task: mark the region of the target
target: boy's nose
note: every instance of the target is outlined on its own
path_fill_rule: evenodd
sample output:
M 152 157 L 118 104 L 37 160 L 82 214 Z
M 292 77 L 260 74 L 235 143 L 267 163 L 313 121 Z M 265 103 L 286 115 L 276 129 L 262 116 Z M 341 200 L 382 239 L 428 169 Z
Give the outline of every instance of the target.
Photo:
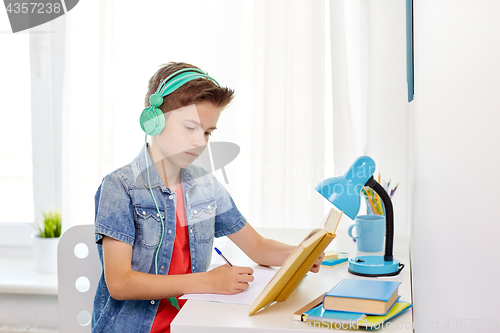
M 205 137 L 202 131 L 200 132 L 202 133 L 197 133 L 197 134 L 194 138 L 193 143 L 192 141 L 193 146 L 198 147 L 206 145 L 206 142 Z

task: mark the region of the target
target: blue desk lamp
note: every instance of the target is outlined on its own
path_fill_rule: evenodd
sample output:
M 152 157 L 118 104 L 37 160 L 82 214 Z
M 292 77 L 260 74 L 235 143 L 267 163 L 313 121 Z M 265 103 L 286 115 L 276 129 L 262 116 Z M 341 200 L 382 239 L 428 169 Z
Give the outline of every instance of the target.
M 349 272 L 356 275 L 368 277 L 391 276 L 398 275 L 404 267 L 398 260 L 393 258 L 393 242 L 394 234 L 393 207 L 390 197 L 380 184 L 374 180 L 373 175 L 375 171 L 375 162 L 369 156 L 360 156 L 352 165 L 343 176 L 325 179 L 314 188 L 335 206 L 345 214 L 354 220 L 359 211 L 361 199 L 361 190 L 363 186 L 368 186 L 381 197 L 383 203 L 385 208 L 386 229 L 385 246 L 385 256 L 360 256 L 349 259 Z

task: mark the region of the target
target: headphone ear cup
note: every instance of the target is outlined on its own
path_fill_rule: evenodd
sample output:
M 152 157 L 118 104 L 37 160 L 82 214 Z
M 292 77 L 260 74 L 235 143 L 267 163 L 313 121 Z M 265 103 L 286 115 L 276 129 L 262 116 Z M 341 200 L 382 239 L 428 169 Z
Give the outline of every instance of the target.
M 165 126 L 165 117 L 163 113 L 158 107 L 151 106 L 145 109 L 144 109 L 140 116 L 140 125 L 142 129 L 147 135 L 154 136 L 162 132 Z

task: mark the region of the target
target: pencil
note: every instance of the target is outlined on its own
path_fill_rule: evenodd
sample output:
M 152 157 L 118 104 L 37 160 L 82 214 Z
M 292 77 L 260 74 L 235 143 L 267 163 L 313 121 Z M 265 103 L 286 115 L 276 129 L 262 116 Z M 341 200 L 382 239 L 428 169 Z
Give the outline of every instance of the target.
M 367 188 L 363 187 L 362 190 L 364 196 L 367 204 L 367 206 L 371 212 L 371 214 L 377 214 L 377 212 L 374 206 L 372 201 L 370 201 L 369 188 Z
M 399 182 L 391 192 L 390 196 L 392 197 L 393 196 L 395 192 L 398 187 L 399 184 Z
M 380 214 L 378 215 L 383 215 L 383 209 L 381 203 L 381 199 L 379 195 L 377 194 L 379 193 L 375 193 L 375 201 L 377 205 L 377 210 L 378 210 Z
M 368 197 L 368 201 L 369 200 L 371 204 L 374 209 L 374 212 L 379 215 L 380 215 L 378 210 L 371 197 Z

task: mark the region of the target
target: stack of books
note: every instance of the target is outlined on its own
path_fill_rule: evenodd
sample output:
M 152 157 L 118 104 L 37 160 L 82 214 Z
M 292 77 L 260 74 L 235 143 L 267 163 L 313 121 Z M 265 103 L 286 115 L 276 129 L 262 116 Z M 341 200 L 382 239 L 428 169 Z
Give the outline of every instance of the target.
M 331 324 L 335 328 L 357 328 L 361 327 L 370 328 L 377 328 L 383 323 L 410 308 L 413 304 L 400 301 L 399 290 L 400 282 L 372 280 L 350 279 L 344 279 L 331 290 L 299 310 L 294 315 L 294 319 L 299 321 Z

